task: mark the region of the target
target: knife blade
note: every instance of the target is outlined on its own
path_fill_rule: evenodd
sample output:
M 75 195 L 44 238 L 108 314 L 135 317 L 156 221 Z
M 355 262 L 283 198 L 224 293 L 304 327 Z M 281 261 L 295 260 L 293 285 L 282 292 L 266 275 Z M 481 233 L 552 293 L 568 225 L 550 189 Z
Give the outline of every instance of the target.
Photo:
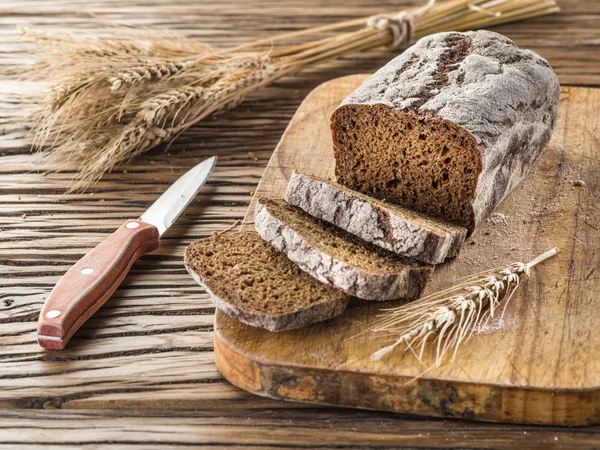
M 141 256 L 157 249 L 160 244 L 160 238 L 182 213 L 203 186 L 215 166 L 217 157 L 213 156 L 194 167 L 183 175 L 160 196 L 138 220 L 129 220 L 69 269 L 53 289 L 42 307 L 38 321 L 37 339 L 40 346 L 48 349 L 63 350 L 75 332 L 107 301 L 124 279 L 134 262 Z

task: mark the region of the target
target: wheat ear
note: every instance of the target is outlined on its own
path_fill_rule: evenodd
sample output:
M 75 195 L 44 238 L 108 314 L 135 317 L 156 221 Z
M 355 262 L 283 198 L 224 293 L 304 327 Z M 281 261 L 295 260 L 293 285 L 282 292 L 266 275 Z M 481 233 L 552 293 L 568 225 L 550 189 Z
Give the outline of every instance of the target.
M 462 343 L 468 340 L 476 330 L 480 330 L 495 318 L 502 318 L 509 302 L 524 277 L 529 277 L 533 267 L 558 253 L 558 249 L 554 247 L 527 263 L 517 262 L 506 267 L 490 270 L 486 275 L 478 274 L 448 289 L 430 295 L 411 303 L 395 308 L 387 309 L 371 331 L 390 334 L 401 335 L 393 343 L 373 353 L 370 359 L 377 361 L 384 357 L 401 345 L 412 351 L 421 362 L 428 342 L 436 346 L 435 366 L 439 367 L 447 353 L 451 351 L 453 361 Z

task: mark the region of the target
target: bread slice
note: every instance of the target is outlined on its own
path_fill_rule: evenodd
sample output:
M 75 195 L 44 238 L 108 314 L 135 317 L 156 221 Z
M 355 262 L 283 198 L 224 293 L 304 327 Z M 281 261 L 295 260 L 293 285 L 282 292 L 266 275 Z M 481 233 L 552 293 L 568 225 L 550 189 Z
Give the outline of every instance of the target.
M 284 198 L 289 204 L 299 207 L 311 215 L 331 223 L 366 241 L 393 252 L 431 264 L 438 264 L 448 258 L 457 256 L 467 235 L 465 228 L 431 218 L 368 196 L 344 187 L 337 183 L 293 171 Z
M 186 250 L 184 260 L 185 266 L 194 279 L 205 289 L 217 307 L 227 314 L 251 326 L 264 328 L 271 331 L 291 330 L 332 318 L 342 313 L 348 304 L 349 297 L 340 291 L 321 283 L 301 270 L 283 254 L 264 241 L 253 231 L 245 231 L 206 238 L 192 243 Z
M 399 298 L 414 299 L 421 295 L 432 275 L 433 267 L 404 258 L 363 241 L 348 233 L 325 222 L 310 216 L 298 208 L 289 205 L 282 200 L 259 199 L 255 219 L 255 228 L 260 236 L 286 255 L 303 270 L 317 279 L 356 297 L 367 300 L 386 300 Z
M 361 86 L 347 97 L 331 116 L 331 123 L 337 181 L 346 187 L 464 226 L 471 232 L 484 221 L 505 196 L 524 178 L 550 139 L 557 117 L 560 89 L 559 82 L 548 62 L 532 51 L 521 49 L 511 40 L 497 33 L 482 30 L 478 31 L 440 33 L 426 36 L 378 71 Z

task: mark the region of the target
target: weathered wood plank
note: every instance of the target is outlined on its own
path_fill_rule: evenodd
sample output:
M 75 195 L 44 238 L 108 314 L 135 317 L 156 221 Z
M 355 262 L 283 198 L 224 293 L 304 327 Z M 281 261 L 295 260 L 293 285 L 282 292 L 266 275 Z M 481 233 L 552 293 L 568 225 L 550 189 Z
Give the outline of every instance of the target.
M 172 432 L 161 434 L 162 417 L 105 417 L 93 411 L 68 439 L 91 448 L 114 442 L 115 448 L 129 448 L 134 441 L 153 446 L 143 431 L 173 448 L 191 443 L 218 446 L 220 442 L 271 448 L 289 440 L 282 426 L 292 421 L 296 442 L 309 447 L 349 445 L 357 437 L 358 446 L 377 446 L 380 440 L 390 446 L 430 446 L 438 442 L 448 447 L 499 446 L 509 448 L 554 445 L 553 429 L 483 426 L 476 431 L 454 432 L 459 422 L 409 421 L 389 415 L 322 409 L 300 414 L 296 404 L 288 415 L 290 404 L 253 397 L 223 382 L 213 366 L 210 328 L 212 305 L 183 269 L 181 259 L 185 245 L 242 218 L 271 153 L 296 108 L 309 91 L 326 80 L 347 74 L 375 71 L 395 54 L 383 49 L 324 64 L 296 77 L 289 77 L 251 97 L 244 105 L 184 133 L 168 150 L 157 149 L 110 175 L 84 195 L 64 195 L 70 172 L 44 175 L 28 147 L 24 127 L 8 125 L 7 120 L 19 116 L 31 106 L 21 95 L 40 87 L 33 83 L 16 84 L 0 75 L 0 129 L 0 179 L 0 292 L 0 404 L 4 407 L 35 408 L 142 408 L 208 408 L 216 418 L 232 414 L 229 419 L 202 428 L 197 421 L 185 422 L 184 414 L 174 415 Z M 27 45 L 19 39 L 13 26 L 24 25 L 59 31 L 69 27 L 87 31 L 101 28 L 90 12 L 105 20 L 175 29 L 214 45 L 231 46 L 277 33 L 353 18 L 420 2 L 345 0 L 323 2 L 300 0 L 202 1 L 180 0 L 172 1 L 58 0 L 5 0 L 0 3 L 0 70 L 28 60 Z M 161 249 L 138 262 L 124 285 L 77 337 L 63 361 L 54 354 L 41 351 L 33 341 L 37 312 L 49 291 L 68 267 L 126 219 L 140 214 L 185 170 L 216 152 L 220 157 L 218 168 L 200 195 L 165 237 Z M 599 85 L 600 5 L 592 0 L 561 0 L 562 14 L 496 28 L 550 60 L 563 83 Z M 15 448 L 15 442 L 26 439 L 43 446 L 54 442 L 59 449 L 70 423 L 80 423 L 77 414 L 22 412 L 23 423 L 2 416 L 1 440 L 3 448 Z M 597 431 L 559 430 L 557 445 L 585 447 L 597 440 Z M 262 408 L 276 408 L 283 411 L 265 413 L 272 427 L 260 429 L 265 423 L 254 415 Z M 248 444 L 236 427 L 247 420 L 254 431 Z M 93 431 L 97 414 L 107 424 L 97 433 Z M 360 439 L 362 424 L 374 430 L 374 435 Z M 313 429 L 326 424 L 327 432 L 313 435 Z M 345 429 L 342 440 L 336 440 L 336 429 Z M 246 152 L 256 153 L 260 161 L 253 161 Z M 256 435 L 269 436 L 262 442 Z M 130 433 L 133 438 L 118 439 Z
M 499 430 L 496 425 L 471 423 L 463 421 L 427 421 L 406 417 L 400 420 L 394 415 L 361 411 L 289 408 L 285 410 L 255 410 L 239 405 L 235 410 L 173 411 L 150 412 L 116 411 L 0 411 L 0 443 L 0 449 L 19 448 L 19 444 L 33 448 L 62 448 L 58 446 L 76 445 L 80 448 L 131 448 L 134 444 L 146 448 L 180 448 L 186 446 L 265 448 L 371 449 L 400 448 L 410 449 L 423 448 L 516 449 L 585 448 L 600 440 L 600 429 L 596 427 L 579 429 L 545 428 L 526 426 L 511 426 Z M 21 439 L 17 439 L 9 430 L 19 430 Z

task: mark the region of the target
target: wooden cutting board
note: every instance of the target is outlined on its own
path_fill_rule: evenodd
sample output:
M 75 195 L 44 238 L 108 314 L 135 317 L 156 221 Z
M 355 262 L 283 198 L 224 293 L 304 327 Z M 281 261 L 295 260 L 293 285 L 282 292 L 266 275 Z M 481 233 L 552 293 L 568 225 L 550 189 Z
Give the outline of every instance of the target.
M 436 416 L 501 421 L 569 425 L 600 424 L 600 208 L 600 89 L 562 88 L 559 118 L 553 140 L 524 182 L 496 209 L 501 215 L 486 223 L 468 240 L 458 259 L 437 267 L 428 293 L 450 286 L 460 277 L 516 261 L 525 261 L 557 245 L 562 253 L 536 268 L 511 302 L 502 323 L 495 323 L 463 345 L 454 362 L 448 362 L 415 380 L 425 370 L 410 352 L 398 351 L 378 363 L 368 357 L 391 340 L 368 332 L 350 339 L 369 328 L 381 308 L 394 303 L 354 302 L 341 317 L 300 330 L 276 333 L 249 327 L 218 312 L 215 329 L 215 357 L 218 368 L 231 383 L 259 395 L 290 400 Z M 341 100 L 365 80 L 365 74 L 331 80 L 314 90 L 305 100 L 293 118 L 272 157 L 254 197 L 282 198 L 291 171 L 297 169 L 321 176 L 332 176 L 334 167 L 328 117 Z M 253 222 L 254 202 L 248 212 L 246 222 Z M 424 360 L 428 367 L 434 360 L 431 351 Z

